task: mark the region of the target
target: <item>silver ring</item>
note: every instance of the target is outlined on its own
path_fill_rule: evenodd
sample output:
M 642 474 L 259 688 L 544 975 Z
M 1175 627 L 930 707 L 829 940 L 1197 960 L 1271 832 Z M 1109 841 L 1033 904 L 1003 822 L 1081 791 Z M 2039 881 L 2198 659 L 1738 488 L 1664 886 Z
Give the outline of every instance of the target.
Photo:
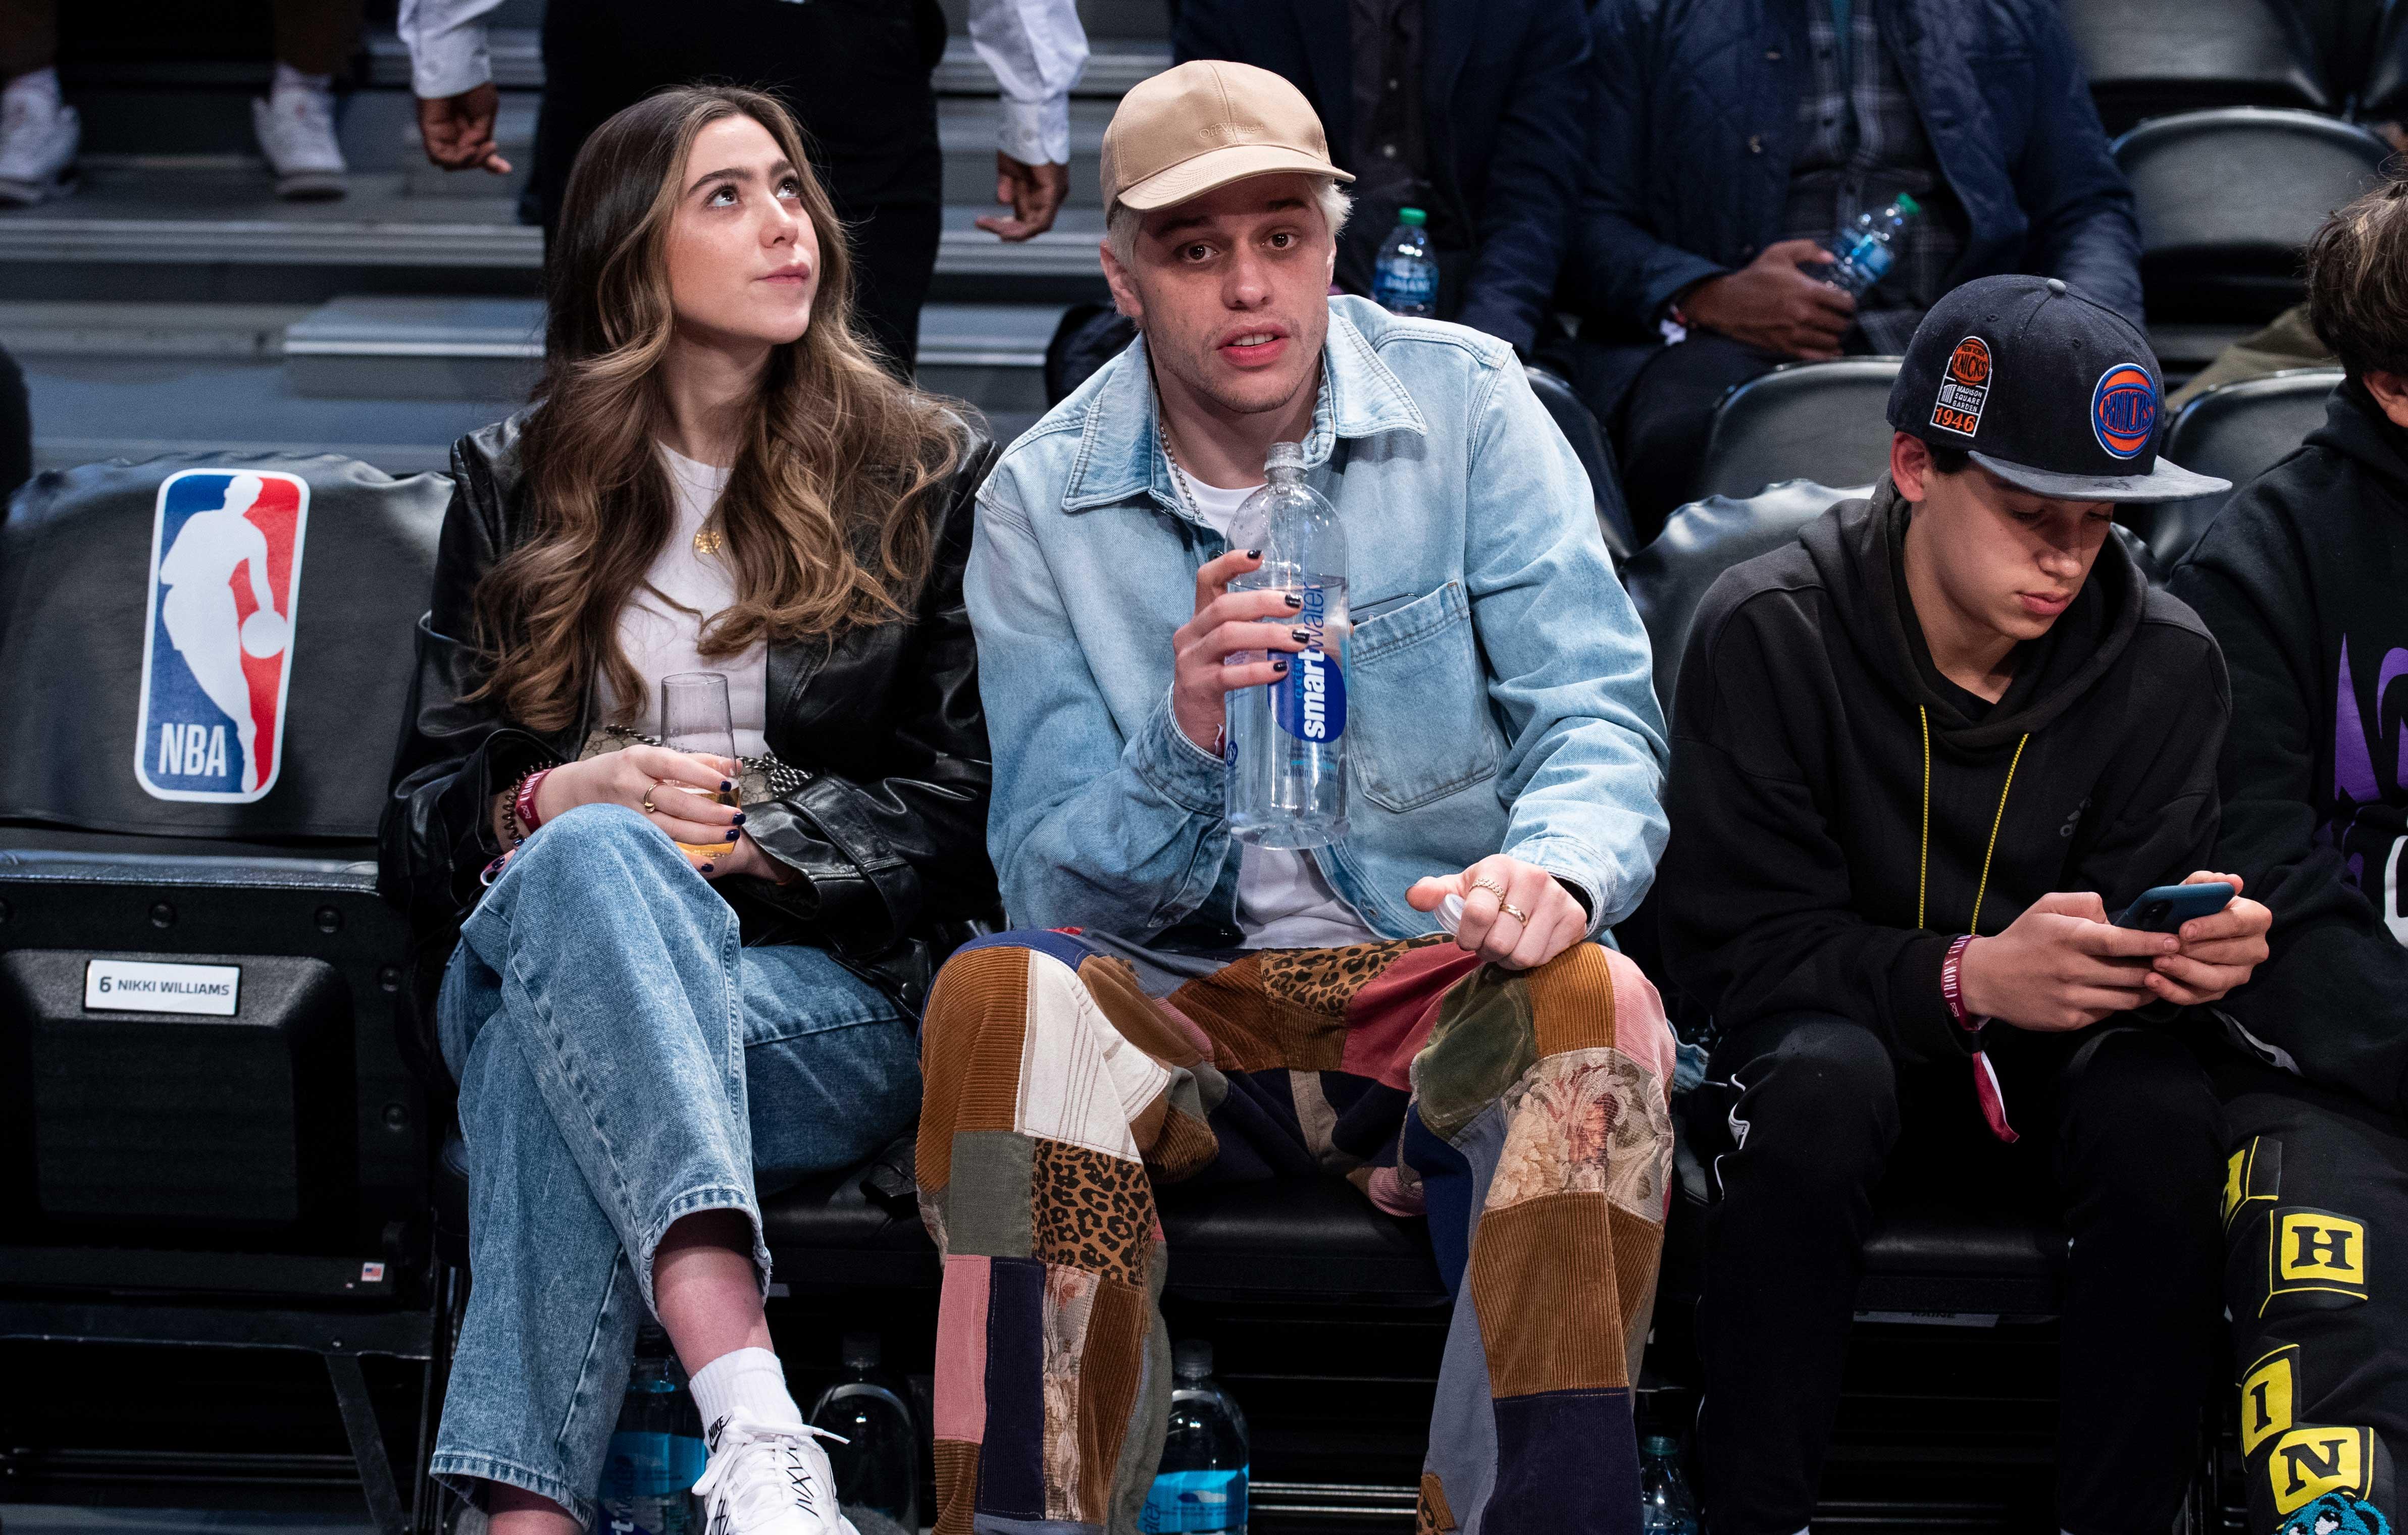
M 1527 916 L 1523 910 L 1512 904 L 1500 901 L 1500 914 L 1511 917 L 1526 928 L 1527 924 Z

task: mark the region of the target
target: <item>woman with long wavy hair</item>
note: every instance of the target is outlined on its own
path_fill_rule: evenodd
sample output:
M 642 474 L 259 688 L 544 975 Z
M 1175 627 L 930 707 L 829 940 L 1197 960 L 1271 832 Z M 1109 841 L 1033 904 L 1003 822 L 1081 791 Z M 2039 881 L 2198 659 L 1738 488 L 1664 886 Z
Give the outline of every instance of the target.
M 495 1535 L 562 1535 L 588 1525 L 641 1313 L 655 1315 L 691 1375 L 712 1448 L 703 1481 L 713 1534 L 845 1532 L 824 1457 L 789 1398 L 762 1313 L 769 1272 L 756 1190 L 777 1179 L 858 1161 L 908 1129 L 919 1098 L 913 1019 L 948 933 L 995 900 L 982 842 L 990 772 L 961 583 L 973 493 L 995 450 L 945 407 L 884 374 L 854 327 L 845 241 L 785 112 L 766 94 L 698 86 L 664 92 L 617 115 L 588 140 L 570 178 L 551 264 L 546 369 L 529 410 L 461 440 L 414 694 L 382 828 L 382 888 L 415 917 L 429 1045 L 456 1083 L 469 1182 L 472 1284 L 433 1467 L 488 1510 Z M 660 745 L 662 679 L 697 671 L 725 677 L 736 758 Z

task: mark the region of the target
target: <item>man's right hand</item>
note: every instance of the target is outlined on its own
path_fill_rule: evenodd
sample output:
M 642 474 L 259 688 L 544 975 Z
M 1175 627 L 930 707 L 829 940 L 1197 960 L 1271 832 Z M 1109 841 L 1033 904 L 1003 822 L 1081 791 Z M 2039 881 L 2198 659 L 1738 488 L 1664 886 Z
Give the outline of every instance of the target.
M 2035 1031 L 2071 1031 L 2159 1000 L 2147 982 L 2156 959 L 2180 951 L 2178 936 L 2111 926 L 2100 895 L 2090 892 L 2042 895 L 2003 932 L 1970 943 L 1961 958 L 1959 978 L 1967 1012 Z
M 498 90 L 489 80 L 458 94 L 440 98 L 420 98 L 417 104 L 422 137 L 429 162 L 448 170 L 482 168 L 495 175 L 507 175 L 513 167 L 498 151 L 494 136 L 498 109 Z
M 1816 241 L 1802 238 L 1778 242 L 1765 249 L 1748 267 L 1704 281 L 1690 291 L 1681 306 L 1693 322 L 1764 350 L 1805 360 L 1828 360 L 1840 356 L 1840 342 L 1851 323 L 1856 307 L 1853 295 L 1799 269 L 1799 263 L 1828 263 L 1832 258 Z
M 1288 663 L 1283 655 L 1239 665 L 1226 665 L 1224 659 L 1234 651 L 1295 652 L 1305 648 L 1305 632 L 1288 622 L 1301 607 L 1300 596 L 1279 589 L 1229 592 L 1228 582 L 1260 567 L 1260 550 L 1232 550 L 1204 564 L 1197 575 L 1195 615 L 1174 633 L 1175 666 L 1171 695 L 1174 720 L 1187 739 L 1207 753 L 1213 753 L 1226 720 L 1225 699 L 1229 690 L 1271 683 L 1285 674 Z

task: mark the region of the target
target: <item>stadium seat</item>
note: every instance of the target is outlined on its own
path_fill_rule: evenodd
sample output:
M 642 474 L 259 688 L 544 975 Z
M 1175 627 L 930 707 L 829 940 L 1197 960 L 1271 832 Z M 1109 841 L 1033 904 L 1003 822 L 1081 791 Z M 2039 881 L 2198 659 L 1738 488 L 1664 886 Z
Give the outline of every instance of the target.
M 2386 0 L 2285 0 L 2300 16 L 2320 60 L 2335 109 L 2351 108 L 2363 99 L 2374 66 L 2381 55 L 2382 25 L 2392 7 Z
M 2339 106 L 2329 84 L 2312 23 L 2293 0 L 2064 0 L 2063 14 L 2084 63 L 2094 100 L 2111 135 L 2158 115 L 2240 106 L 2258 106 L 2328 111 Z
M 429 1365 L 438 1327 L 427 1253 L 429 1111 L 396 1030 L 408 935 L 375 889 L 375 831 L 450 483 L 431 475 L 399 481 L 349 459 L 281 454 L 186 455 L 38 475 L 16 499 L 0 535 L 0 706 L 22 745 L 0 756 L 0 1119 L 22 1130 L 0 1140 L 0 1335 L 298 1349 L 324 1358 L 377 1526 L 394 1535 L 409 1519 L 358 1362 L 367 1353 Z
M 1532 389 L 1572 447 L 1591 482 L 1595 509 L 1601 535 L 1617 567 L 1627 561 L 1634 551 L 1636 539 L 1620 487 L 1618 471 L 1608 440 L 1596 417 L 1566 380 L 1545 368 L 1531 366 L 1526 371 Z
M 1789 364 L 1731 389 L 1716 408 L 1695 493 L 1696 497 L 1753 497 L 1769 486 L 1801 478 L 1828 485 L 1867 484 L 1886 470 L 1892 433 L 1885 412 L 1899 362 L 1894 358 L 1869 357 Z
M 2133 188 L 2142 236 L 2143 286 L 2151 322 L 2260 323 L 2300 300 L 2300 261 L 2306 243 L 2329 212 L 2377 184 L 2390 149 L 2364 128 L 2306 112 L 2242 107 L 2186 114 L 2144 123 L 2115 141 L 2113 152 Z
M 2394 5 L 2386 7 L 2376 30 L 2353 117 L 2363 122 L 2408 121 L 2408 8 Z
M 2237 490 L 2294 450 L 2324 420 L 2330 395 L 2344 377 L 2340 368 L 2301 368 L 2235 382 L 2211 390 L 2189 402 L 2168 430 L 2163 453 L 2187 469 L 2229 480 Z M 2143 535 L 2158 563 L 2169 572 L 2184 559 L 2231 496 L 2226 492 L 2157 505 L 2147 519 Z

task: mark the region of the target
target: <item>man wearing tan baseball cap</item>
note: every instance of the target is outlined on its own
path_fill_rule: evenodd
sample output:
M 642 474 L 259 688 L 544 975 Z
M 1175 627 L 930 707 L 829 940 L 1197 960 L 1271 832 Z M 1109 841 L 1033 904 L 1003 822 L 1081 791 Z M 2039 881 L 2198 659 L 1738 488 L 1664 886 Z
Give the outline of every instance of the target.
M 1139 337 L 1009 448 L 983 487 L 963 594 L 975 631 L 995 775 L 988 841 L 1013 927 L 949 960 L 923 1020 L 922 1209 L 946 1257 L 934 1407 L 940 1532 L 1180 1528 L 1205 1511 L 1240 1522 L 1243 1475 L 1154 1479 L 1171 1392 L 1166 1329 L 1152 1302 L 1166 1259 L 1154 1185 L 1340 1173 L 1391 1215 L 1426 1214 L 1443 1277 L 1459 1298 L 1421 1482 L 1421 1528 L 1599 1535 L 1638 1527 L 1629 1343 L 1644 1336 L 1669 1170 L 1670 1038 L 1653 986 L 1595 936 L 1637 906 L 1666 838 L 1657 795 L 1668 754 L 1642 632 L 1606 557 L 1584 473 L 1503 341 L 1327 291 L 1346 197 L 1316 117 L 1292 85 L 1262 69 L 1209 60 L 1178 66 L 1128 92 L 1104 139 L 1105 274 Z M 1232 840 L 1224 793 L 1225 697 L 1246 687 L 1299 688 L 1306 673 L 1348 760 L 1344 834 L 1331 846 L 1279 850 Z M 1268 588 L 1230 588 L 1266 561 L 1227 536 L 1276 445 L 1329 500 L 1347 533 L 1347 566 Z

